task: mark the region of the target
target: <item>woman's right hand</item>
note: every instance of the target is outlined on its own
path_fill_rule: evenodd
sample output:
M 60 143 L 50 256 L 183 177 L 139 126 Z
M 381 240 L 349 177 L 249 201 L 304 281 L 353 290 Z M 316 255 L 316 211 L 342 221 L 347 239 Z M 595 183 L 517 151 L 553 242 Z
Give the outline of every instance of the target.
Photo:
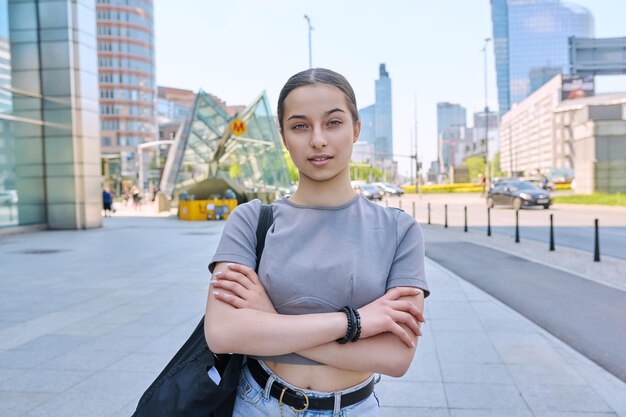
M 417 288 L 407 287 L 397 287 L 388 291 L 386 294 L 358 310 L 361 318 L 361 337 L 364 338 L 387 332 L 393 333 L 397 336 L 409 347 L 416 347 L 413 338 L 401 324 L 406 326 L 417 336 L 421 335 L 419 324 L 424 322 L 424 318 L 421 310 L 412 302 L 408 300 L 399 298 L 408 297 L 414 297 L 423 292 Z

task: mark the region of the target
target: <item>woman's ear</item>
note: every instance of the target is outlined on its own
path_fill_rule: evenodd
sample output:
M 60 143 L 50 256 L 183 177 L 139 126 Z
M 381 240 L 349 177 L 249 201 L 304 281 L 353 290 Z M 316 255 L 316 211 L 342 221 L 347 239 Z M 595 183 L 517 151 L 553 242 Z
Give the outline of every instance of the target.
M 361 120 L 358 120 L 355 125 L 354 127 L 353 134 L 353 143 L 356 143 L 360 134 L 361 126 Z

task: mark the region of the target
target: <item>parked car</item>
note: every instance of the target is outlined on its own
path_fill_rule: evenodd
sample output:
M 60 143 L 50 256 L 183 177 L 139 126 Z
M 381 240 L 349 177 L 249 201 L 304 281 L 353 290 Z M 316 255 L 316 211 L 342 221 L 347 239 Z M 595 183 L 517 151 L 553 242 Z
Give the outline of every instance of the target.
M 538 206 L 542 206 L 547 210 L 552 203 L 552 199 L 548 191 L 538 188 L 532 183 L 528 181 L 518 181 L 503 181 L 498 183 L 488 192 L 487 199 L 487 205 L 490 209 L 497 205 L 509 205 L 518 210 L 525 207 Z
M 384 193 L 380 188 L 374 185 L 370 184 L 360 184 L 355 189 L 362 194 L 362 195 L 370 200 L 382 200 Z
M 372 184 L 380 188 L 385 194 L 390 195 L 400 196 L 400 195 L 404 194 L 404 190 L 401 188 L 393 184 L 389 183 L 380 182 L 376 182 Z

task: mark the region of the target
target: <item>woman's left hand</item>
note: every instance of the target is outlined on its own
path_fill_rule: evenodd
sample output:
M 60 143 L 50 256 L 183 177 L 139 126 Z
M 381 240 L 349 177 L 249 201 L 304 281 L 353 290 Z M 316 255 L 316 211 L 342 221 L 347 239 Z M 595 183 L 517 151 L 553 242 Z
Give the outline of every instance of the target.
M 239 309 L 247 308 L 272 313 L 277 313 L 263 285 L 254 269 L 240 264 L 228 264 L 225 270 L 219 271 L 214 274 L 211 283 L 213 296 L 218 299 Z

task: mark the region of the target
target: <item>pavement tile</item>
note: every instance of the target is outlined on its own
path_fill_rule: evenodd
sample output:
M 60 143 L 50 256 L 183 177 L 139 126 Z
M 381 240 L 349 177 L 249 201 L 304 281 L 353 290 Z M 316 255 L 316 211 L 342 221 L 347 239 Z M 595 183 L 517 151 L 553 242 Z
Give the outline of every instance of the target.
M 382 382 L 376 386 L 376 392 L 381 404 L 386 407 L 405 407 L 428 408 L 446 408 L 447 406 L 443 383 L 425 382 L 404 382 L 401 380 L 393 380 L 384 377 Z
M 505 365 L 498 363 L 471 363 L 449 362 L 441 362 L 441 370 L 444 382 L 461 383 L 494 384 L 506 384 L 513 385 L 514 381 Z
M 92 392 L 84 392 L 78 393 L 69 391 L 56 396 L 44 404 L 34 408 L 22 416 L 25 417 L 94 417 L 109 417 L 123 408 L 135 397 L 126 395 L 115 396 L 109 393 L 100 391 Z
M 39 405 L 52 398 L 53 394 L 48 393 L 0 392 L 0 416 L 5 417 L 20 417 L 30 410 Z
M 546 411 L 594 412 L 599 413 L 614 412 L 608 405 L 593 389 L 587 386 L 559 385 L 536 385 L 527 387 L 519 387 L 524 398 L 533 412 Z
M 537 331 L 535 326 L 531 323 L 525 320 L 515 319 L 481 319 L 482 327 L 486 333 L 499 332 L 515 332 L 528 334 L 532 334 Z
M 38 367 L 44 363 L 59 355 L 59 353 L 52 351 L 39 351 L 19 350 L 16 349 L 0 352 L 0 368 L 17 369 L 33 369 Z
M 511 346 L 536 347 L 543 347 L 550 346 L 550 343 L 543 335 L 535 333 L 530 334 L 513 332 L 507 331 L 509 332 L 489 332 L 488 336 L 495 348 Z
M 500 360 L 488 337 L 483 333 L 462 333 L 440 332 L 435 335 L 435 342 L 437 347 L 437 351 L 441 362 L 457 362 L 498 363 Z
M 81 347 L 58 356 L 41 364 L 41 368 L 46 369 L 69 370 L 80 370 L 97 371 L 105 368 L 115 362 L 126 356 L 130 352 L 118 351 L 102 351 L 86 350 Z
M 409 408 L 405 407 L 388 407 L 382 406 L 380 417 L 450 417 L 450 414 L 447 408 L 419 408 L 413 407 Z
M 531 364 L 560 363 L 564 363 L 563 359 L 553 347 L 536 347 L 514 346 L 504 346 L 496 348 L 504 363 Z
M 62 392 L 85 379 L 91 375 L 90 371 L 47 370 L 45 369 L 34 369 L 32 370 L 24 370 L 8 379 L 0 382 L 0 391 L 11 392 L 28 392 L 51 393 L 58 393 Z
M 619 415 L 612 412 L 606 413 L 602 413 L 570 412 L 535 412 L 534 415 L 536 417 L 616 417 Z
M 483 330 L 482 324 L 477 320 L 469 320 L 466 318 L 462 319 L 431 319 L 429 322 L 432 327 L 434 331 L 441 332 L 482 332 Z
M 494 410 L 506 411 L 510 410 L 527 411 L 528 407 L 517 389 L 514 385 L 493 384 L 475 384 L 447 383 L 445 386 L 445 392 L 450 408 Z
M 530 411 L 526 410 L 509 410 L 505 409 L 499 410 L 489 410 L 483 409 L 479 410 L 457 409 L 450 409 L 450 417 L 536 417 L 536 415 L 533 415 Z
M 549 385 L 587 385 L 586 381 L 580 377 L 573 367 L 565 363 L 544 363 L 542 364 L 509 364 L 508 367 L 510 373 L 518 386 Z
M 12 369 L 0 368 L 0 382 L 1 382 L 19 373 L 22 370 L 16 369 Z
M 138 372 L 116 371 L 104 370 L 92 375 L 78 384 L 72 387 L 69 392 L 76 393 L 106 393 L 113 396 L 123 396 L 138 393 L 142 393 L 153 381 L 156 375 L 154 371 L 144 372 Z

